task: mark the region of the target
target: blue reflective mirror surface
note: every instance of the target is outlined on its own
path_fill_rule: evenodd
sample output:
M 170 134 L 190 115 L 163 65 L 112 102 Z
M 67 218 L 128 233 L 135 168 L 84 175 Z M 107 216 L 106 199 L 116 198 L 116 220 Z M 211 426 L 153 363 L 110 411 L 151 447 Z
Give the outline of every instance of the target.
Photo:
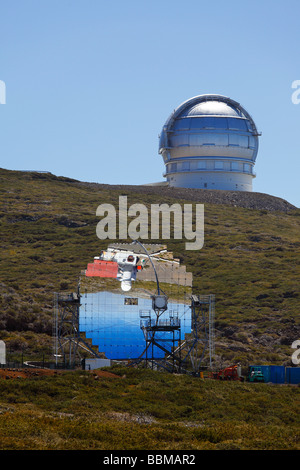
M 99 352 L 103 352 L 108 359 L 135 359 L 141 356 L 145 357 L 144 351 L 146 346 L 144 334 L 141 328 L 141 315 L 145 318 L 151 314 L 152 321 L 156 319 L 155 313 L 152 309 L 152 297 L 148 294 L 142 295 L 132 292 L 122 294 L 108 291 L 87 293 L 82 296 L 80 309 L 79 322 L 79 327 L 81 332 L 85 332 L 86 337 L 92 339 L 93 344 L 98 346 Z M 176 339 L 175 346 L 179 339 L 183 340 L 186 333 L 191 333 L 191 310 L 188 304 L 177 302 L 168 301 L 168 309 L 159 318 L 160 321 L 168 321 L 173 318 L 179 318 L 181 327 L 180 336 L 178 330 L 174 332 L 175 336 L 173 337 L 173 332 L 155 333 L 157 340 L 163 343 L 165 348 L 170 350 L 174 338 Z M 154 347 L 153 357 L 160 358 L 164 357 L 165 353 L 159 347 Z

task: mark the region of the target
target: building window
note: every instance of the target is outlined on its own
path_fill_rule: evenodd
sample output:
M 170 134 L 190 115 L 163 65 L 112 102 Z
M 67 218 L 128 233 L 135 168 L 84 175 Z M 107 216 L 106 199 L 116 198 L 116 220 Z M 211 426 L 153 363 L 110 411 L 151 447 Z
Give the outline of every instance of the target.
M 228 123 L 229 129 L 239 130 L 246 131 L 248 130 L 247 127 L 246 121 L 244 119 L 234 118 L 228 118 Z
M 249 139 L 249 148 L 254 149 L 255 149 L 255 138 L 252 136 L 250 136 Z
M 171 163 L 170 167 L 170 171 L 172 172 L 176 172 L 177 170 L 177 163 Z
M 138 298 L 124 298 L 124 304 L 127 305 L 138 305 Z
M 174 130 L 188 130 L 190 126 L 190 118 L 182 118 L 180 119 L 176 119 L 174 125 Z
M 250 164 L 244 164 L 244 172 L 250 173 L 251 172 L 251 168 Z
M 229 146 L 239 146 L 238 136 L 239 138 L 239 136 L 235 134 L 230 134 L 229 137 Z
M 182 170 L 187 171 L 191 170 L 190 169 L 190 162 L 186 161 L 182 163 Z
M 248 137 L 246 136 L 239 136 L 239 146 L 244 148 L 248 148 L 249 144 Z
M 231 162 L 231 170 L 235 171 L 238 170 L 238 162 Z
M 204 161 L 200 160 L 199 162 L 198 160 L 197 168 L 200 169 L 206 169 L 206 161 Z
M 224 168 L 224 164 L 223 161 L 216 161 L 215 164 L 215 169 L 222 169 Z

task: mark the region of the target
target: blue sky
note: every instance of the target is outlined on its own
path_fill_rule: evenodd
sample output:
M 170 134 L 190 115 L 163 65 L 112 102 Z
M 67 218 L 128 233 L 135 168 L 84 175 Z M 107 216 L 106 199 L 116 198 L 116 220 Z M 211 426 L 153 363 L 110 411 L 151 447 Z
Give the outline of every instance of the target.
M 300 203 L 299 165 L 300 153 L 300 104 L 292 104 L 292 83 L 300 78 L 300 0 L 254 0 L 247 2 L 232 0 L 203 2 L 199 0 L 106 1 L 98 0 L 0 0 L 0 79 L 6 83 L 6 105 L 0 105 L 0 135 L 1 141 L 0 166 L 8 169 L 43 170 L 85 181 L 113 184 L 139 184 L 161 181 L 164 165 L 158 151 L 158 136 L 164 123 L 174 109 L 184 101 L 199 94 L 216 93 L 228 96 L 241 103 L 251 115 L 262 133 L 255 170 L 257 174 L 252 190 L 284 198 L 299 207 Z

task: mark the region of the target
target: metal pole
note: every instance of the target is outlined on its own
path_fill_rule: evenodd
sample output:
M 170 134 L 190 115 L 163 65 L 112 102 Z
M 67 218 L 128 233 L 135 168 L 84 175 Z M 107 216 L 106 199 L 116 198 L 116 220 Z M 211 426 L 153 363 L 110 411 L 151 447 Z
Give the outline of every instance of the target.
M 157 285 L 158 295 L 160 294 L 160 290 L 158 278 L 157 273 L 151 258 L 147 250 L 144 245 L 137 240 L 133 240 L 132 244 L 139 244 L 143 249 L 147 255 L 152 265 L 154 272 L 156 280 Z

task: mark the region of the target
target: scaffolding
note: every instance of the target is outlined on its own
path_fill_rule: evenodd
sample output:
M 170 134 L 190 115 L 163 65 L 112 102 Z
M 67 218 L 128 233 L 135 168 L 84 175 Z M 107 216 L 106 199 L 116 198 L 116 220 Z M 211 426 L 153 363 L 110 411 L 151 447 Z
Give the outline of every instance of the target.
M 176 344 L 180 343 L 181 335 L 181 323 L 177 313 L 169 310 L 169 319 L 160 319 L 157 314 L 156 318 L 151 317 L 151 311 L 140 311 L 140 327 L 143 331 L 146 345 L 144 355 L 145 366 L 148 367 L 149 364 L 153 368 L 159 365 L 172 372 L 178 369 L 178 362 L 181 363 L 181 359 L 174 353 Z M 155 356 L 154 347 L 161 349 L 165 354 L 165 358 L 159 359 Z
M 171 372 L 188 373 L 198 376 L 202 367 L 208 367 L 212 368 L 212 364 L 215 351 L 214 317 L 215 307 L 215 295 L 192 295 L 190 307 L 191 309 L 191 333 L 185 335 L 185 339 L 181 341 L 181 327 L 180 320 L 176 314 L 170 311 L 168 320 L 160 320 L 158 315 L 154 318 L 151 317 L 151 311 L 140 311 L 140 327 L 143 331 L 145 339 L 146 345 L 143 355 L 146 367 L 156 368 L 161 367 Z M 165 358 L 158 360 L 154 353 L 154 346 L 165 352 Z
M 212 294 L 208 295 L 191 295 L 191 320 L 192 322 L 190 335 L 186 335 L 186 339 L 180 347 L 186 351 L 186 354 L 183 360 L 183 365 L 189 360 L 192 368 L 193 374 L 198 375 L 206 359 L 205 366 L 212 368 L 212 364 L 215 352 L 215 336 L 214 327 L 215 305 L 215 296 Z
M 79 329 L 79 321 L 80 301 L 81 297 L 80 292 L 80 282 L 76 293 L 54 293 L 53 324 L 53 342 L 54 354 L 56 366 L 61 363 L 67 368 L 75 368 L 77 363 L 81 358 L 79 347 L 96 357 L 100 357 L 90 346 L 81 335 Z

